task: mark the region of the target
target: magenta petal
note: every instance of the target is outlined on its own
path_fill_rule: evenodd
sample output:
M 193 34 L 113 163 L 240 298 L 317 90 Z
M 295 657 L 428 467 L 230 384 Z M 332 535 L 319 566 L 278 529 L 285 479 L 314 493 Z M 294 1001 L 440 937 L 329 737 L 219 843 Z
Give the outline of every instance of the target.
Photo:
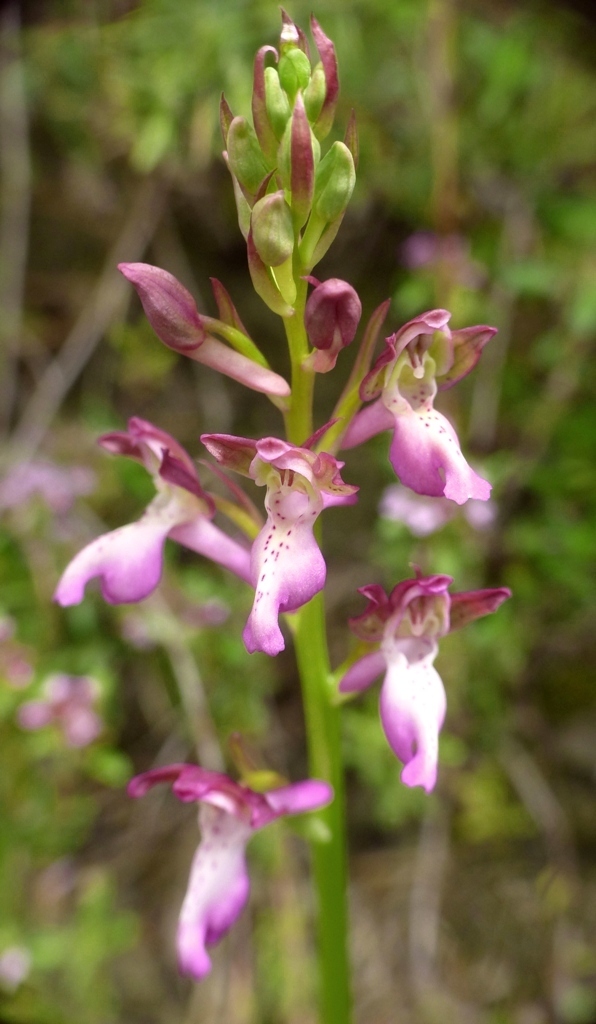
M 155 589 L 161 578 L 164 542 L 172 524 L 169 518 L 146 514 L 142 519 L 98 538 L 82 550 L 70 563 L 63 574 L 55 591 L 54 599 L 62 606 L 77 604 L 83 599 L 85 587 L 88 581 L 96 577 L 100 577 L 102 595 L 107 602 L 114 604 L 135 602 L 144 599 Z
M 250 584 L 252 583 L 250 550 L 227 535 L 204 516 L 198 515 L 193 521 L 175 527 L 170 534 L 171 538 L 179 543 L 220 564 Z
M 177 936 L 178 963 L 180 972 L 199 980 L 210 971 L 211 963 L 206 947 L 218 942 L 239 916 L 247 900 L 249 887 L 245 858 L 245 847 L 253 831 L 251 827 L 225 812 L 207 805 L 202 805 L 199 818 L 203 838 L 194 857 L 187 891 L 180 914 Z
M 421 786 L 429 793 L 436 783 L 438 752 L 438 736 L 445 716 L 446 702 L 443 684 L 433 665 L 438 646 L 429 638 L 402 638 L 384 645 L 388 671 L 381 691 L 380 711 L 383 727 L 388 740 L 397 757 L 404 763 L 402 781 L 409 786 Z
M 342 449 L 348 449 L 358 446 L 384 430 L 393 429 L 395 420 L 380 398 L 377 401 L 363 408 L 355 415 L 348 428 L 342 442 Z
M 338 690 L 343 693 L 362 691 L 370 686 L 383 672 L 386 666 L 385 658 L 379 650 L 364 655 L 351 666 L 341 680 Z
M 279 612 L 295 610 L 307 602 L 325 585 L 326 569 L 325 561 L 313 535 L 312 528 L 315 518 L 314 513 L 311 521 L 304 523 L 291 522 L 286 530 L 269 521 L 254 541 L 252 555 L 252 566 L 255 589 L 255 600 L 243 634 L 245 645 L 250 654 L 259 651 L 274 656 L 284 649 L 285 644 L 278 622 Z M 301 497 L 307 500 L 305 495 L 296 494 L 295 497 Z
M 333 788 L 326 782 L 316 779 L 308 779 L 270 791 L 265 794 L 267 802 L 276 815 L 298 814 L 318 809 L 330 803 L 334 797 Z
M 438 497 L 443 495 L 459 504 L 463 504 L 470 498 L 488 500 L 492 486 L 472 470 L 462 454 L 456 432 L 446 418 L 434 409 L 422 411 L 405 410 L 394 417 L 394 434 L 390 450 L 390 460 L 401 482 L 419 494 Z

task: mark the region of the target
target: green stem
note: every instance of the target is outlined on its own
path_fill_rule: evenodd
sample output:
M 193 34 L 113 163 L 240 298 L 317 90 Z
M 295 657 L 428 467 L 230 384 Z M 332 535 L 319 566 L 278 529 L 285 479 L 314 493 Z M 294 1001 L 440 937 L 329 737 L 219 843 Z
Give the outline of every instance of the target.
M 326 841 L 313 841 L 313 863 L 318 909 L 318 937 L 320 980 L 320 1024 L 349 1024 L 351 1019 L 350 968 L 348 954 L 347 869 L 346 856 L 344 784 L 340 742 L 339 709 L 331 705 L 329 683 L 330 670 L 326 637 L 323 594 L 319 594 L 300 610 L 295 636 L 295 646 L 302 687 L 309 751 L 309 768 L 311 776 L 327 780 L 334 788 L 335 797 L 330 806 L 318 813 L 326 827 Z
M 286 415 L 286 425 L 287 439 L 292 443 L 299 445 L 303 444 L 313 432 L 312 410 L 314 383 L 314 372 L 303 368 L 303 364 L 309 352 L 309 346 L 304 323 L 304 311 L 306 302 L 307 284 L 300 276 L 296 278 L 297 293 L 294 305 L 294 314 L 284 320 L 291 362 L 291 379 L 292 395 L 290 407 Z

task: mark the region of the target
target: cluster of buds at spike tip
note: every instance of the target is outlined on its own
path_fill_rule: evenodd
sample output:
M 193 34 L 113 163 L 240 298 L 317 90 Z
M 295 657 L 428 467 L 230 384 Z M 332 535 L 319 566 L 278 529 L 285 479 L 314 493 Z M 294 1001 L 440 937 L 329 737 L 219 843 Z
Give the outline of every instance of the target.
M 418 574 L 416 578 L 400 582 L 388 596 L 380 585 L 374 584 L 358 589 L 369 602 L 365 612 L 349 621 L 350 628 L 361 640 L 374 645 L 350 667 L 341 680 L 339 690 L 343 693 L 359 692 L 369 687 L 380 675 L 385 675 L 380 698 L 380 716 L 388 742 L 403 764 L 402 781 L 409 786 L 421 786 L 429 793 L 436 784 L 439 734 L 446 713 L 446 698 L 442 680 L 432 665 L 438 653 L 438 642 L 442 636 L 496 610 L 512 593 L 505 587 L 451 594 L 447 591 L 453 579 L 444 575 L 422 576 Z
M 355 184 L 356 136 L 353 118 L 344 142 L 336 141 L 321 160 L 321 144 L 332 128 L 339 90 L 335 47 L 313 16 L 310 25 L 319 60 L 313 63 L 304 33 L 282 10 L 282 29 L 279 47 L 263 46 L 255 56 L 252 104 L 253 126 L 244 116 L 234 116 L 223 96 L 220 109 L 220 121 L 225 147 L 224 158 L 232 176 L 240 227 L 247 242 L 249 266 L 254 288 L 272 310 L 283 316 L 291 316 L 296 295 L 293 269 L 297 249 L 301 268 L 308 270 L 324 255 L 338 230 Z

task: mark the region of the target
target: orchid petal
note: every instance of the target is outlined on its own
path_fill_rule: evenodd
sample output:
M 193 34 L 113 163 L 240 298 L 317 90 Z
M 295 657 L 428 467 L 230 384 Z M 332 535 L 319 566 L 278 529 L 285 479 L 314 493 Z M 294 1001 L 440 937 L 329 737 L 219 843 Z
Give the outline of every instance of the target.
M 378 433 L 393 428 L 395 423 L 395 418 L 385 406 L 380 398 L 377 401 L 361 409 L 353 418 L 345 434 L 341 445 L 343 449 L 353 448 L 367 441 Z
M 387 672 L 381 692 L 380 711 L 384 731 L 393 750 L 404 764 L 401 779 L 408 786 L 421 786 L 429 793 L 436 784 L 438 753 L 438 736 L 446 712 L 446 699 L 443 684 L 433 665 L 438 649 L 436 643 L 426 637 L 394 640 L 384 644 L 384 652 L 387 663 Z
M 415 411 L 408 407 L 394 417 L 394 433 L 390 451 L 390 460 L 400 481 L 417 493 L 438 497 L 443 495 L 459 504 L 463 504 L 470 498 L 488 500 L 492 486 L 472 470 L 462 454 L 456 432 L 444 416 L 430 407 Z
M 368 688 L 383 672 L 386 666 L 385 658 L 379 650 L 364 655 L 351 666 L 341 680 L 338 690 L 343 693 L 358 692 Z
M 136 602 L 146 598 L 158 585 L 162 572 L 163 550 L 166 537 L 174 524 L 171 516 L 165 512 L 161 516 L 154 515 L 148 510 L 140 520 L 99 537 L 77 554 L 67 567 L 60 580 L 53 597 L 62 607 L 77 604 L 83 600 L 85 587 L 88 581 L 100 576 L 102 594 L 107 603 L 115 604 Z
M 327 805 L 333 800 L 334 793 L 332 788 L 327 782 L 316 779 L 308 779 L 269 791 L 264 795 L 275 816 L 299 814 L 318 809 Z
M 312 529 L 317 513 L 316 509 L 309 513 L 307 496 L 297 491 L 283 499 L 287 507 L 289 498 L 302 499 L 308 521 L 301 523 L 287 516 L 288 524 L 284 530 L 282 523 L 269 520 L 254 542 L 252 552 L 252 565 L 255 600 L 242 637 L 249 652 L 262 651 L 272 656 L 284 649 L 285 643 L 278 622 L 278 613 L 298 609 L 324 587 L 326 574 L 325 561 L 313 535 Z M 293 505 L 299 504 L 295 499 Z
M 224 811 L 205 804 L 201 807 L 199 816 L 202 838 L 194 858 L 187 891 L 180 914 L 177 936 L 178 963 L 180 972 L 199 980 L 211 970 L 211 961 L 206 947 L 219 941 L 239 916 L 248 898 L 249 884 L 245 858 L 245 847 L 253 832 L 250 826 Z
M 170 533 L 170 537 L 177 542 L 218 563 L 248 583 L 252 583 L 250 550 L 230 537 L 204 516 L 199 515 L 193 520 L 175 527 Z

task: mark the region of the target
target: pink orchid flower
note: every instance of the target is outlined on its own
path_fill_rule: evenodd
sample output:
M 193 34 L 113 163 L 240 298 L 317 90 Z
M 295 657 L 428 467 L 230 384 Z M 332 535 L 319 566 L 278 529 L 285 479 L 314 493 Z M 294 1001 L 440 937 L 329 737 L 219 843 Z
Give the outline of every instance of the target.
M 339 689 L 343 693 L 365 690 L 385 671 L 385 676 L 380 698 L 381 721 L 390 746 L 404 764 L 401 779 L 408 786 L 422 786 L 428 793 L 435 787 L 437 773 L 438 739 L 446 711 L 446 697 L 442 681 L 434 667 L 440 637 L 480 617 L 495 611 L 511 594 L 508 588 L 493 588 L 450 595 L 447 590 L 453 580 L 449 576 L 435 575 L 402 581 L 388 596 L 380 585 L 373 584 L 359 589 L 370 602 L 364 613 L 350 621 L 350 627 L 357 636 L 378 646 L 355 662 L 342 678 Z
M 141 462 L 153 476 L 157 494 L 139 521 L 119 528 L 96 539 L 75 556 L 62 575 L 55 593 L 55 601 L 64 606 L 78 604 L 83 598 L 88 580 L 99 577 L 104 600 L 114 604 L 136 602 L 148 596 L 157 586 L 161 578 L 164 546 L 167 537 L 222 565 L 246 581 L 250 580 L 250 554 L 248 549 L 231 538 L 211 522 L 215 509 L 212 499 L 202 488 L 190 456 L 169 434 L 138 418 L 131 418 L 126 432 L 114 432 L 103 436 L 99 441 L 108 451 L 129 456 Z
M 177 937 L 178 960 L 180 972 L 200 981 L 211 970 L 211 962 L 207 948 L 217 943 L 237 920 L 248 899 L 249 885 L 245 854 L 247 843 L 255 832 L 281 816 L 304 813 L 326 806 L 333 798 L 333 790 L 326 782 L 311 779 L 261 793 L 234 781 L 226 775 L 187 764 L 178 764 L 146 772 L 132 779 L 128 787 L 129 796 L 142 797 L 154 784 L 171 781 L 174 794 L 183 802 L 200 802 L 199 819 L 201 839 L 194 857 L 187 891 L 180 914 Z
M 356 414 L 346 433 L 342 447 L 349 448 L 362 443 L 383 430 L 393 429 L 390 460 L 400 481 L 417 493 L 434 497 L 443 496 L 461 505 L 470 498 L 488 500 L 492 486 L 472 470 L 462 454 L 457 435 L 449 421 L 432 407 L 437 391 L 450 387 L 470 372 L 477 363 L 483 347 L 496 334 L 496 328 L 480 326 L 451 331 L 447 325 L 451 315 L 447 310 L 438 309 L 422 314 L 409 322 L 386 341 L 386 348 L 362 383 L 359 393 L 363 401 L 377 400 Z
M 321 511 L 329 506 L 355 503 L 358 487 L 343 483 L 339 472 L 344 464 L 327 453 L 316 453 L 270 436 L 258 441 L 221 434 L 204 434 L 201 439 L 212 455 L 223 465 L 253 479 L 259 485 L 268 487 L 265 502 L 267 522 L 253 543 L 251 555 L 251 581 L 255 589 L 254 603 L 243 634 L 245 645 L 250 654 L 258 650 L 274 656 L 284 649 L 284 639 L 278 623 L 279 612 L 293 611 L 305 604 L 324 587 L 326 575 L 325 561 L 313 534 L 313 527 Z

